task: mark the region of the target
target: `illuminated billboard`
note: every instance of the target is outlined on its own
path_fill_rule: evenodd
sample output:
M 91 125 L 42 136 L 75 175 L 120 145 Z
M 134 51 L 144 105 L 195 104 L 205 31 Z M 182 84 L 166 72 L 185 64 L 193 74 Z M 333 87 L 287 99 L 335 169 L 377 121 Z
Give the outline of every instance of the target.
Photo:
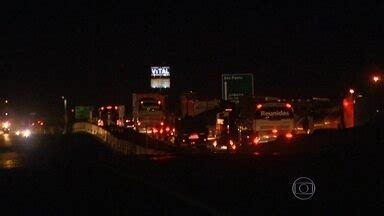
M 169 66 L 165 66 L 157 67 L 159 66 L 154 66 L 152 67 L 151 68 L 151 77 L 170 77 L 170 68 Z
M 170 67 L 168 66 L 155 66 L 151 67 L 151 88 L 170 88 Z
M 170 78 L 152 78 L 151 81 L 151 88 L 170 88 Z

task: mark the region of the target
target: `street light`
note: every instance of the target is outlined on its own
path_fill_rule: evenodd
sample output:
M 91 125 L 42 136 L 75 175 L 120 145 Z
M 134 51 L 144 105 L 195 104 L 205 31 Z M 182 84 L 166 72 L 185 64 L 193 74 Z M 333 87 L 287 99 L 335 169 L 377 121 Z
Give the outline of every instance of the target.
M 64 111 L 64 133 L 67 133 L 68 120 L 67 111 L 67 99 L 63 96 L 61 96 L 62 101 L 63 99 Z

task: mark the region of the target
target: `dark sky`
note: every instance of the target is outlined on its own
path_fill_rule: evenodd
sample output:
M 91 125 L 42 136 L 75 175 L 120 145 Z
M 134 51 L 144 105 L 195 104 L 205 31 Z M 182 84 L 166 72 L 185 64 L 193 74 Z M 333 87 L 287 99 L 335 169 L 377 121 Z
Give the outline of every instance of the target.
M 172 82 L 172 92 L 179 92 L 190 89 L 213 96 L 220 96 L 220 73 L 253 73 L 255 77 L 255 90 L 257 95 L 267 94 L 286 97 L 329 96 L 338 96 L 343 89 L 350 86 L 357 86 L 370 72 L 383 70 L 384 56 L 384 21 L 383 4 L 378 1 L 370 3 L 314 3 L 310 1 L 306 4 L 289 2 L 272 4 L 267 1 L 244 3 L 227 3 L 227 1 L 210 1 L 206 3 L 173 1 L 143 2 L 124 1 L 120 3 L 107 1 L 78 1 L 63 3 L 56 1 L 27 1 L 14 3 L 10 1 L 1 5 L 0 64 L 2 76 L 1 96 L 11 98 L 15 101 L 29 106 L 60 104 L 59 95 L 67 95 L 73 103 L 122 102 L 128 103 L 127 98 L 134 91 L 138 92 L 148 90 L 149 84 L 150 66 L 163 64 L 171 66 Z

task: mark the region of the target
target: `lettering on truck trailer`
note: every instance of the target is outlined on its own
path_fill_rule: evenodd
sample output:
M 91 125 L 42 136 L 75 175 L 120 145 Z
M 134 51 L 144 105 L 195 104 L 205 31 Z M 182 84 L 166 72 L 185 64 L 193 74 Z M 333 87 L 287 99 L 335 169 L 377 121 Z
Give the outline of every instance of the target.
M 287 111 L 261 111 L 260 115 L 263 117 L 268 117 L 283 116 L 290 116 L 290 113 Z

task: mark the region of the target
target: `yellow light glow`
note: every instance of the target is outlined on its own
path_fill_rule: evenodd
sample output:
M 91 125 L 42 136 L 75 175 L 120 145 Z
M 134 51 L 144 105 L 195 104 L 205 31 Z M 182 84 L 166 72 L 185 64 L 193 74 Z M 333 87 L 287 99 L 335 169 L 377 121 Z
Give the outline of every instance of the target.
M 25 137 L 29 137 L 31 135 L 31 131 L 28 129 L 27 129 L 23 131 L 23 136 Z
M 10 123 L 8 122 L 3 122 L 2 126 L 5 130 L 6 129 L 10 127 Z
M 213 146 L 216 147 L 217 145 L 217 141 L 216 140 L 213 142 Z

